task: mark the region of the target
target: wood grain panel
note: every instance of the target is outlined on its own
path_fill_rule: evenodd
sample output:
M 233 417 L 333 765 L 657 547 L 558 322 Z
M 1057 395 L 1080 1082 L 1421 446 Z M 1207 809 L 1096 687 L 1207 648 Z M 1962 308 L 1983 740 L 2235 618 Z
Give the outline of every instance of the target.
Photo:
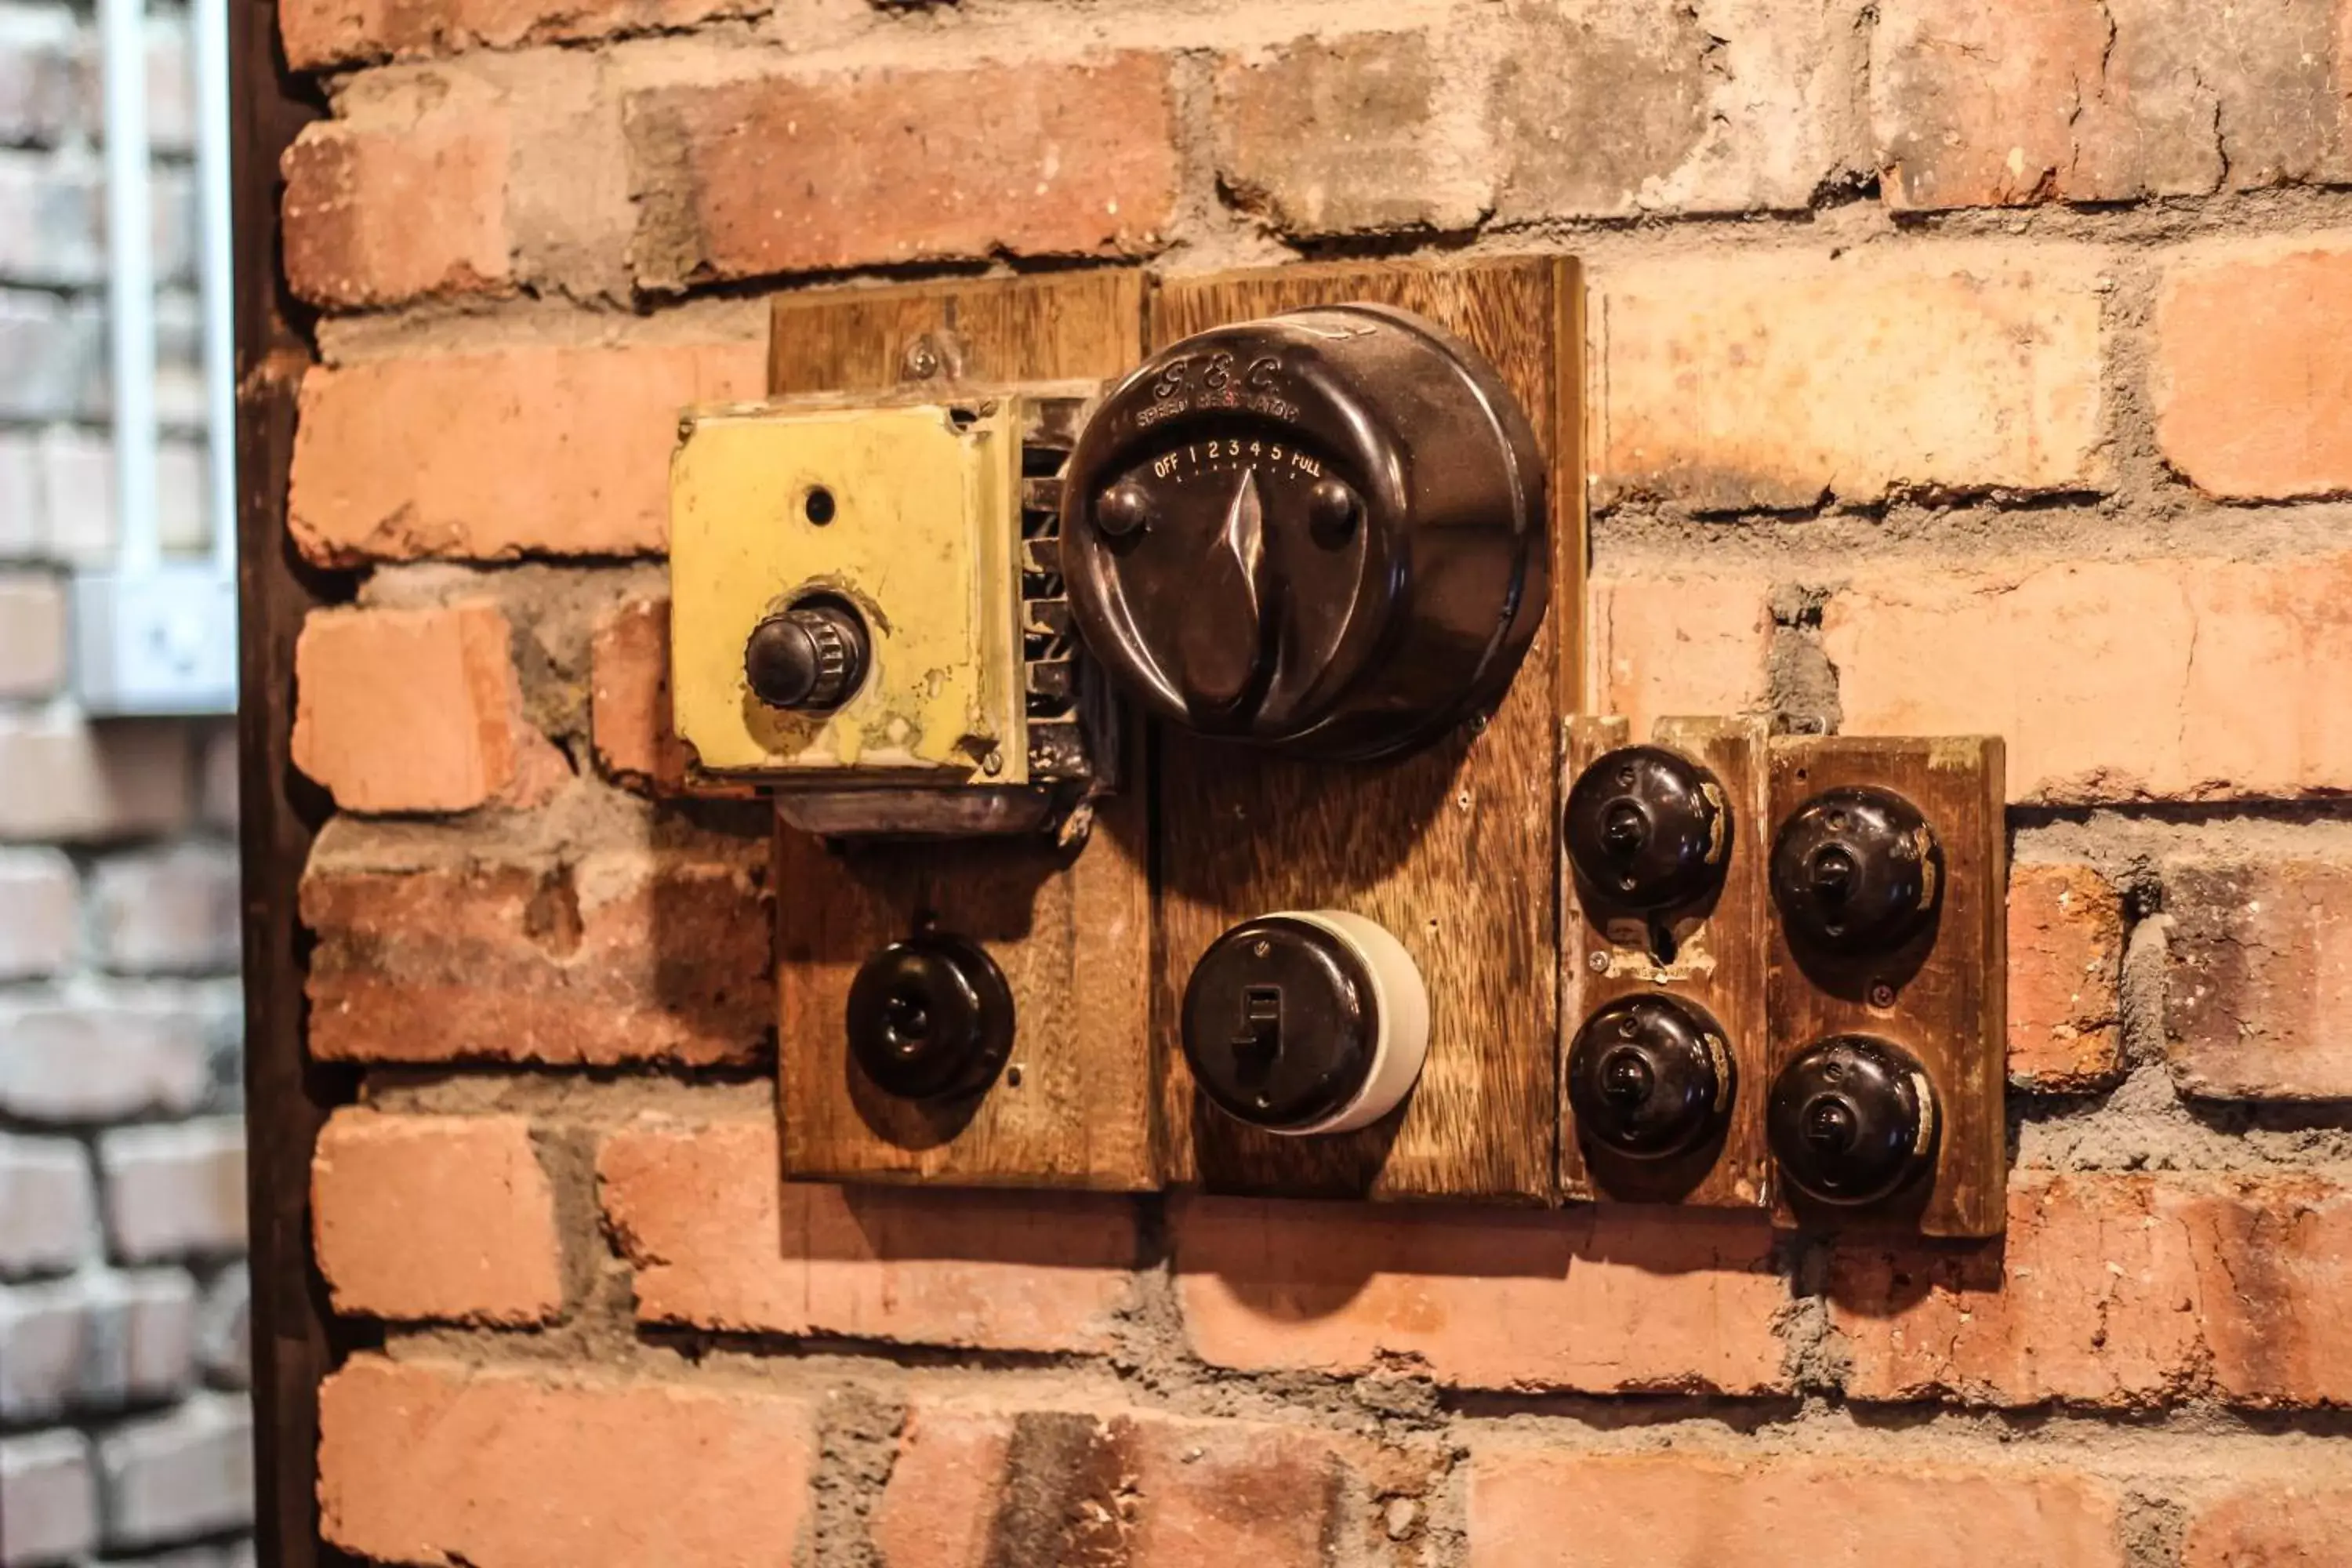
M 1577 702 L 1582 680 L 1581 279 L 1576 262 L 1549 258 L 1432 268 L 1358 265 L 1298 268 L 1164 282 L 1152 295 L 1149 337 L 1154 349 L 1217 324 L 1320 303 L 1369 300 L 1402 306 L 1434 320 L 1484 352 L 1523 403 L 1551 466 L 1555 567 L 1548 620 L 1491 721 L 1403 761 L 1371 764 L 1303 764 L 1162 729 L 1158 736 L 1160 874 L 1153 1032 L 1170 1066 L 1165 1099 L 1169 1177 L 1222 1192 L 1549 1202 L 1555 1192 L 1557 984 L 1557 719 Z M 1412 951 L 1431 990 L 1433 1042 L 1420 1085 L 1398 1111 L 1358 1133 L 1316 1138 L 1276 1138 L 1224 1116 L 1196 1097 L 1176 1041 L 1182 986 L 1199 955 L 1226 927 L 1257 914 L 1294 908 L 1349 910 L 1381 922 Z
M 1850 1032 L 1878 1036 L 1908 1048 L 1923 1063 L 1938 1097 L 1941 1124 L 1933 1184 L 1918 1184 L 1869 1211 L 1810 1206 L 1782 1181 L 1775 1216 L 1784 1225 L 1802 1222 L 1916 1230 L 1931 1236 L 1983 1237 L 2000 1234 L 2005 1223 L 2007 1157 L 2004 1110 L 2006 1028 L 2006 925 L 2005 745 L 2000 738 L 1776 737 L 1769 744 L 1771 819 L 1776 826 L 1816 793 L 1844 785 L 1876 785 L 1904 795 L 1925 815 L 1942 847 L 1945 882 L 1936 921 L 1903 950 L 1875 960 L 1799 963 L 1777 918 L 1771 924 L 1768 980 L 1771 1070 L 1824 1035 Z
M 1561 854 L 1560 1179 L 1562 1197 L 1754 1208 L 1769 1204 L 1770 1164 L 1762 1112 L 1769 1083 L 1766 986 L 1768 809 L 1767 724 L 1760 719 L 1668 719 L 1656 722 L 1652 740 L 1709 768 L 1722 785 L 1732 823 L 1723 883 L 1711 901 L 1668 921 L 1671 952 L 1662 952 L 1641 919 L 1628 920 L 1584 896 L 1565 853 Z M 1639 1162 L 1580 1142 L 1565 1091 L 1567 1056 L 1584 1018 L 1619 996 L 1652 991 L 1675 995 L 1698 1005 L 1721 1026 L 1734 1063 L 1734 1095 L 1722 1133 L 1705 1144 L 1672 1159 Z M 1629 742 L 1623 719 L 1572 719 L 1564 727 L 1562 796 L 1593 759 Z
M 1091 838 L 1072 857 L 1040 840 L 829 846 L 779 822 L 776 839 L 782 1169 L 788 1178 L 1135 1190 L 1157 1185 L 1154 1058 L 1148 1024 L 1150 928 L 1146 791 L 1135 787 L 1103 804 Z M 778 300 L 772 319 L 771 394 L 883 390 L 911 381 L 946 390 L 962 383 L 1109 378 L 1141 357 L 1142 281 L 1135 271 L 1099 271 L 1042 278 L 803 294 Z M 1003 970 L 1015 995 L 1016 1036 L 1008 1067 L 984 1097 L 950 1113 L 880 1095 L 849 1064 L 843 1023 L 848 984 L 865 958 L 927 921 L 981 942 Z

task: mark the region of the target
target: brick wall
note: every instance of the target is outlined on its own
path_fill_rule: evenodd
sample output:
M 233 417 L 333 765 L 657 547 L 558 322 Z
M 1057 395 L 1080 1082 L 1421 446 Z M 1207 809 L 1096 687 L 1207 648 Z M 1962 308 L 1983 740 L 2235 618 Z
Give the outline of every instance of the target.
M 366 1072 L 316 1160 L 316 1249 L 339 1309 L 383 1333 L 325 1385 L 320 1494 L 328 1535 L 370 1559 L 499 1568 L 657 1562 L 996 1568 L 1016 1564 L 1753 1565 L 1890 1559 L 2187 1568 L 2343 1562 L 2352 1527 L 2352 6 L 2148 0 L 1477 3 L 668 0 L 284 4 L 286 46 L 334 102 L 286 160 L 289 274 L 322 312 L 294 459 L 291 526 L 310 558 L 361 569 L 355 605 L 320 613 L 302 643 L 297 759 L 341 804 L 309 870 L 313 1051 Z M 2013 1181 L 2004 1243 L 1932 1247 L 1776 1237 L 1759 1219 L 1583 1208 L 1549 1215 L 791 1187 L 775 1182 L 768 904 L 760 813 L 659 799 L 664 463 L 678 404 L 759 390 L 765 290 L 969 267 L 1145 260 L 1177 270 L 1417 251 L 1576 251 L 1591 266 L 1594 694 L 1620 712 L 1767 710 L 1789 729 L 2003 732 L 2011 741 Z
M 110 560 L 117 536 L 109 437 L 99 59 L 91 7 L 0 0 L 0 1564 L 94 1563 L 226 1568 L 250 1520 L 241 1128 L 237 1119 L 237 936 L 233 739 L 224 722 L 91 723 L 67 695 L 66 574 Z M 166 544 L 196 547 L 205 540 L 186 16 L 157 6 L 148 34 L 163 442 L 157 458 Z

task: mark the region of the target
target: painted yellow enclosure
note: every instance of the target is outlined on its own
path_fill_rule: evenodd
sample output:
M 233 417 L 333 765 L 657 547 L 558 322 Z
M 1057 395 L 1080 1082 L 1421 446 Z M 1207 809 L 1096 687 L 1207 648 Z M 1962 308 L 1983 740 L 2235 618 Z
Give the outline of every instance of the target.
M 1008 401 L 856 408 L 758 403 L 700 409 L 688 415 L 673 460 L 671 495 L 673 690 L 677 729 L 711 774 L 896 776 L 907 782 L 1025 784 L 1016 549 L 1020 433 Z M 856 692 L 831 711 L 801 713 L 766 706 L 749 691 L 744 667 L 745 640 L 761 620 L 815 596 L 850 603 L 871 632 L 871 666 Z

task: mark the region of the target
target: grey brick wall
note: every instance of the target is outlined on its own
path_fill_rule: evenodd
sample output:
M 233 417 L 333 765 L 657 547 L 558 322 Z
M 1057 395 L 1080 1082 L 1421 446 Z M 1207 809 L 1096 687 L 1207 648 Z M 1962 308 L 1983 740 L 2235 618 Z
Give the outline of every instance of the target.
M 89 6 L 0 1 L 0 1568 L 56 1564 L 227 1568 L 252 1561 L 245 1226 L 237 1070 L 236 914 L 233 741 L 226 722 L 91 722 L 73 706 L 65 652 L 67 574 L 108 560 L 118 534 L 111 493 L 98 41 Z M 163 447 L 159 453 L 166 546 L 205 539 L 187 34 L 184 14 L 157 7 L 150 27 L 150 67 Z

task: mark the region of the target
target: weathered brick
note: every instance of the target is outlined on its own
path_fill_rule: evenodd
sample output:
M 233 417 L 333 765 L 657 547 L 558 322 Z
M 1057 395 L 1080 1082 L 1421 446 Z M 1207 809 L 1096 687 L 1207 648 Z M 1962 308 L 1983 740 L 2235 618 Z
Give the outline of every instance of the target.
M 54 296 L 29 290 L 0 289 L 0 418 L 32 422 L 68 418 L 79 412 L 84 378 L 101 368 L 103 340 L 89 331 L 96 318 L 88 311 L 79 315 Z
M 669 605 L 667 599 L 635 599 L 616 606 L 602 619 L 593 636 L 592 649 L 592 731 L 598 756 L 605 769 L 622 781 L 671 795 L 682 788 L 691 751 L 675 731 L 669 679 Z
M 249 1269 L 241 1263 L 221 1269 L 205 1291 L 195 1318 L 195 1353 L 206 1380 L 214 1385 L 240 1389 L 249 1386 L 252 1380 L 252 1340 L 250 1321 L 251 1277 Z
M 475 47 L 507 47 L 524 43 L 589 39 L 634 31 L 674 31 L 717 18 L 761 16 L 772 7 L 769 0 L 278 0 L 278 19 L 285 49 L 291 64 L 305 70 L 353 60 L 458 50 Z
M 1738 713 L 1762 710 L 1769 703 L 1769 661 L 1774 631 L 1767 577 L 1744 574 L 1694 575 L 1678 572 L 1663 575 L 1632 574 L 1595 577 L 1591 584 L 1588 628 L 1594 711 L 1627 717 L 1633 737 L 1646 739 L 1656 718 L 1677 715 Z
M 100 860 L 90 881 L 95 962 L 110 971 L 131 973 L 190 973 L 235 970 L 240 952 L 239 868 L 236 852 L 227 846 L 189 843 L 159 851 L 126 854 Z
M 649 1563 L 785 1564 L 809 1515 L 806 1490 L 815 1457 L 814 1422 L 804 1401 L 752 1388 L 646 1383 L 610 1384 L 361 1354 L 327 1380 L 320 1392 L 320 1496 L 322 1534 L 335 1544 L 383 1562 L 466 1562 L 491 1568 L 615 1568 Z
M 0 429 L 0 559 L 13 562 L 37 558 L 40 555 L 44 531 L 41 468 L 38 443 L 31 432 Z
M 2352 1330 L 2340 1309 L 2352 1255 L 2352 1194 L 2326 1175 L 2057 1173 L 2030 1171 L 2012 1175 L 2005 1246 L 1937 1250 L 1852 1245 L 1836 1254 L 1830 1279 L 1832 1321 L 1849 1343 L 1849 1395 L 1864 1400 L 1942 1398 L 2015 1406 L 2055 1400 L 2095 1405 L 2146 1405 L 2201 1394 L 2252 1405 L 2300 1405 L 2352 1400 Z
M 1822 641 L 1837 671 L 1844 726 L 1852 733 L 1991 733 L 2006 737 L 2010 800 L 2050 804 L 2332 794 L 2352 784 L 2352 707 L 2341 700 L 2352 678 L 2352 626 L 2342 611 L 2352 590 L 2352 552 L 2292 559 L 2153 558 L 2137 561 L 1992 561 L 1949 572 L 1890 562 L 1861 571 L 1825 605 Z
M 0 981 L 43 978 L 70 968 L 78 960 L 80 945 L 80 887 L 72 864 L 62 853 L 51 848 L 0 849 Z
M 2124 934 L 2121 894 L 2113 883 L 2088 866 L 2022 864 L 2011 868 L 2007 900 L 2008 1003 L 2008 1075 L 2012 1084 L 2044 1091 L 2080 1092 L 2112 1083 L 2124 1069 L 2119 986 Z
M 51 1430 L 0 1439 L 0 1562 L 10 1566 L 56 1563 L 76 1560 L 98 1545 L 99 1501 L 89 1439 L 77 1431 Z
M 2166 993 L 2167 1056 L 2177 1086 L 2187 1095 L 2216 1099 L 2327 1100 L 2352 1098 L 2352 1045 L 2344 1038 L 2352 1010 L 2352 861 L 2266 856 L 2240 858 L 2182 855 L 2163 865 L 2169 976 Z
M 54 708 L 23 714 L 0 713 L 0 841 L 91 842 L 176 832 L 186 823 L 192 805 L 189 754 L 184 731 L 172 722 L 119 721 L 94 726 L 74 710 Z
M 1217 164 L 1220 180 L 1234 197 L 1285 233 L 1307 237 L 1415 229 L 1460 230 L 1474 226 L 1492 204 L 1493 181 L 1479 159 L 1447 137 L 1439 121 L 1459 102 L 1458 79 L 1449 79 L 1437 41 L 1426 30 L 1323 38 L 1304 36 L 1273 51 L 1226 58 L 1217 74 Z
M 377 813 L 462 811 L 490 805 L 528 805 L 543 803 L 571 774 L 562 755 L 525 717 L 507 618 L 491 600 L 469 600 L 456 605 L 412 609 L 341 607 L 313 611 L 305 621 L 296 653 L 297 709 L 292 745 L 294 764 L 325 786 L 346 810 Z
M 398 123 L 326 121 L 307 125 L 284 155 L 283 242 L 287 280 L 301 298 L 336 310 L 380 306 L 424 297 L 498 291 L 510 277 L 509 229 L 506 219 L 509 140 L 506 118 L 499 107 L 460 99 Z
M 59 690 L 64 678 L 67 633 L 63 589 L 58 578 L 46 574 L 0 574 L 0 699 L 44 699 Z
M 1350 1532 L 1352 1459 L 1370 1447 L 1301 1425 L 1180 1418 L 1151 1411 L 1008 1405 L 1003 1398 L 923 1399 L 910 1407 L 871 1528 L 876 1549 L 891 1568 L 988 1568 L 1000 1563 L 1118 1563 L 1122 1568 L 1181 1568 L 1244 1561 L 1267 1568 L 1321 1568 Z M 1400 1496 L 1409 1471 L 1380 1478 Z
M 0 1289 L 0 1419 L 30 1420 L 53 1417 L 66 1411 L 117 1406 L 128 1401 L 151 1401 L 185 1391 L 194 1381 L 194 1288 L 187 1274 L 176 1269 L 153 1269 L 123 1274 L 110 1273 Z
M 1191 1347 L 1205 1362 L 1243 1370 L 1303 1369 L 1339 1376 L 1410 1365 L 1447 1384 L 1497 1388 L 1750 1394 L 1785 1389 L 1784 1346 L 1770 1326 L 1790 1293 L 1772 1259 L 1772 1233 L 1761 1216 L 1585 1205 L 1559 1214 L 1392 1211 L 1273 1201 L 1196 1199 L 1181 1202 L 1172 1213 L 1177 1289 Z
M 1471 1568 L 1575 1568 L 1601 1563 L 1707 1563 L 1713 1568 L 1799 1568 L 1853 1560 L 1867 1542 L 1867 1555 L 1919 1568 L 1972 1568 L 1989 1562 L 2064 1564 L 2071 1568 L 2122 1568 L 2126 1560 L 2119 1531 L 2120 1499 L 2112 1484 L 2080 1474 L 2030 1465 L 1899 1464 L 1857 1456 L 1781 1458 L 1689 1453 L 1586 1454 L 1495 1445 L 1475 1455 L 1468 1490 Z
M 548 1321 L 561 1314 L 564 1302 L 563 1264 L 552 1187 L 534 1152 L 529 1121 L 523 1118 L 387 1115 L 348 1107 L 331 1116 L 316 1144 L 311 1173 L 314 1253 L 337 1310 L 394 1320 L 452 1320 L 513 1324 Z
M 760 1057 L 776 1025 L 763 846 L 736 849 L 595 851 L 571 862 L 443 862 L 384 868 L 352 862 L 315 864 L 301 888 L 301 916 L 320 939 L 307 984 L 312 1005 L 310 1051 L 322 1059 L 433 1061 L 489 1059 L 605 1065 L 626 1061 L 744 1062 Z
M 10 4 L 0 6 L 0 144 L 52 144 L 83 122 L 82 103 L 94 90 L 94 53 L 73 12 L 62 4 Z
M 1160 55 L 1130 51 L 1076 63 L 973 61 L 952 69 L 886 69 L 817 78 L 766 77 L 652 88 L 632 95 L 624 110 L 640 216 L 630 256 L 635 279 L 646 289 L 677 289 L 699 282 L 890 264 L 998 256 L 1137 256 L 1157 249 L 1172 221 L 1179 176 L 1168 60 Z
M 1809 508 L 1828 497 L 1864 502 L 1898 491 L 2078 490 L 2102 484 L 2100 280 L 2095 254 L 2072 247 L 1958 245 L 1845 253 L 1773 253 L 1643 262 L 1601 278 L 1594 334 L 1602 361 L 1595 428 L 1601 500 L 1649 494 L 1707 510 Z
M 195 73 L 191 49 L 191 23 L 184 13 L 149 14 L 146 22 L 147 92 L 145 97 L 150 146 L 158 152 L 184 154 L 194 152 L 197 114 Z
M 470 354 L 377 360 L 310 371 L 303 383 L 290 488 L 291 529 L 304 554 L 325 563 L 431 557 L 499 559 L 531 552 L 582 556 L 656 553 L 667 542 L 668 461 L 680 410 L 693 404 L 761 395 L 765 384 L 765 342 L 749 341 L 592 348 L 524 348 Z
M 218 723 L 198 726 L 198 823 L 220 833 L 234 835 L 239 830 L 239 763 L 235 725 Z
M 189 1256 L 222 1256 L 243 1250 L 247 1237 L 243 1124 L 237 1118 L 222 1117 L 110 1131 L 100 1138 L 99 1157 L 104 1178 L 107 1230 L 112 1253 L 120 1260 L 136 1262 Z
M 2272 499 L 2333 494 L 2352 490 L 2352 368 L 2329 348 L 2352 332 L 2352 246 L 2339 235 L 2329 240 L 2230 242 L 2188 250 L 2168 268 L 2158 296 L 2151 379 L 2158 442 L 2166 460 L 2200 489 L 2228 499 Z
M 237 1396 L 199 1394 L 163 1415 L 113 1429 L 100 1441 L 99 1458 L 106 1500 L 106 1541 L 112 1547 L 137 1547 L 247 1527 L 253 1522 L 252 1422 L 247 1402 Z
M 1929 208 L 2056 201 L 2101 203 L 2343 178 L 2351 171 L 2334 69 L 2339 8 L 2330 0 L 2294 0 L 2253 9 L 2160 0 L 1890 0 L 1874 28 L 1869 76 L 1874 134 L 1888 201 L 1899 208 Z
M 111 560 L 117 537 L 112 447 L 108 437 L 58 426 L 43 432 L 37 450 L 43 500 L 34 554 L 73 565 L 101 565 Z
M 15 1278 L 68 1269 L 95 1251 L 96 1212 L 95 1191 L 88 1155 L 79 1144 L 65 1139 L 23 1137 L 0 1132 L 0 1277 Z
M 1138 1247 L 1133 1206 L 1123 1198 L 1086 1194 L 893 1190 L 780 1183 L 773 1119 L 701 1125 L 646 1121 L 606 1137 L 598 1160 L 604 1213 L 623 1253 L 636 1267 L 635 1299 L 639 1320 L 698 1327 L 1035 1352 L 1107 1352 L 1115 1343 L 1115 1317 L 1129 1300 Z
M 59 154 L 0 151 L 0 280 L 47 288 L 90 287 L 105 279 L 104 186 L 97 160 L 86 152 Z
M 2340 1475 L 2324 1475 L 2246 1483 L 2200 1507 L 2192 1516 L 2181 1551 L 2181 1568 L 2327 1568 L 2352 1538 L 2352 1486 Z
M 0 1000 L 0 1111 L 23 1120 L 50 1122 L 98 1122 L 150 1114 L 184 1115 L 201 1107 L 211 1087 L 209 1019 L 192 997 L 161 994 L 68 1000 Z
M 1490 132 L 1501 173 L 1495 216 L 1511 224 L 1552 217 L 1613 217 L 1649 212 L 1707 213 L 1806 209 L 1818 187 L 1845 173 L 1849 162 L 1851 82 L 1857 68 L 1846 19 L 1832 7 L 1775 5 L 1769 0 L 1699 0 L 1664 14 L 1639 0 L 1592 0 L 1586 4 L 1517 8 L 1502 37 L 1504 57 L 1495 91 Z

